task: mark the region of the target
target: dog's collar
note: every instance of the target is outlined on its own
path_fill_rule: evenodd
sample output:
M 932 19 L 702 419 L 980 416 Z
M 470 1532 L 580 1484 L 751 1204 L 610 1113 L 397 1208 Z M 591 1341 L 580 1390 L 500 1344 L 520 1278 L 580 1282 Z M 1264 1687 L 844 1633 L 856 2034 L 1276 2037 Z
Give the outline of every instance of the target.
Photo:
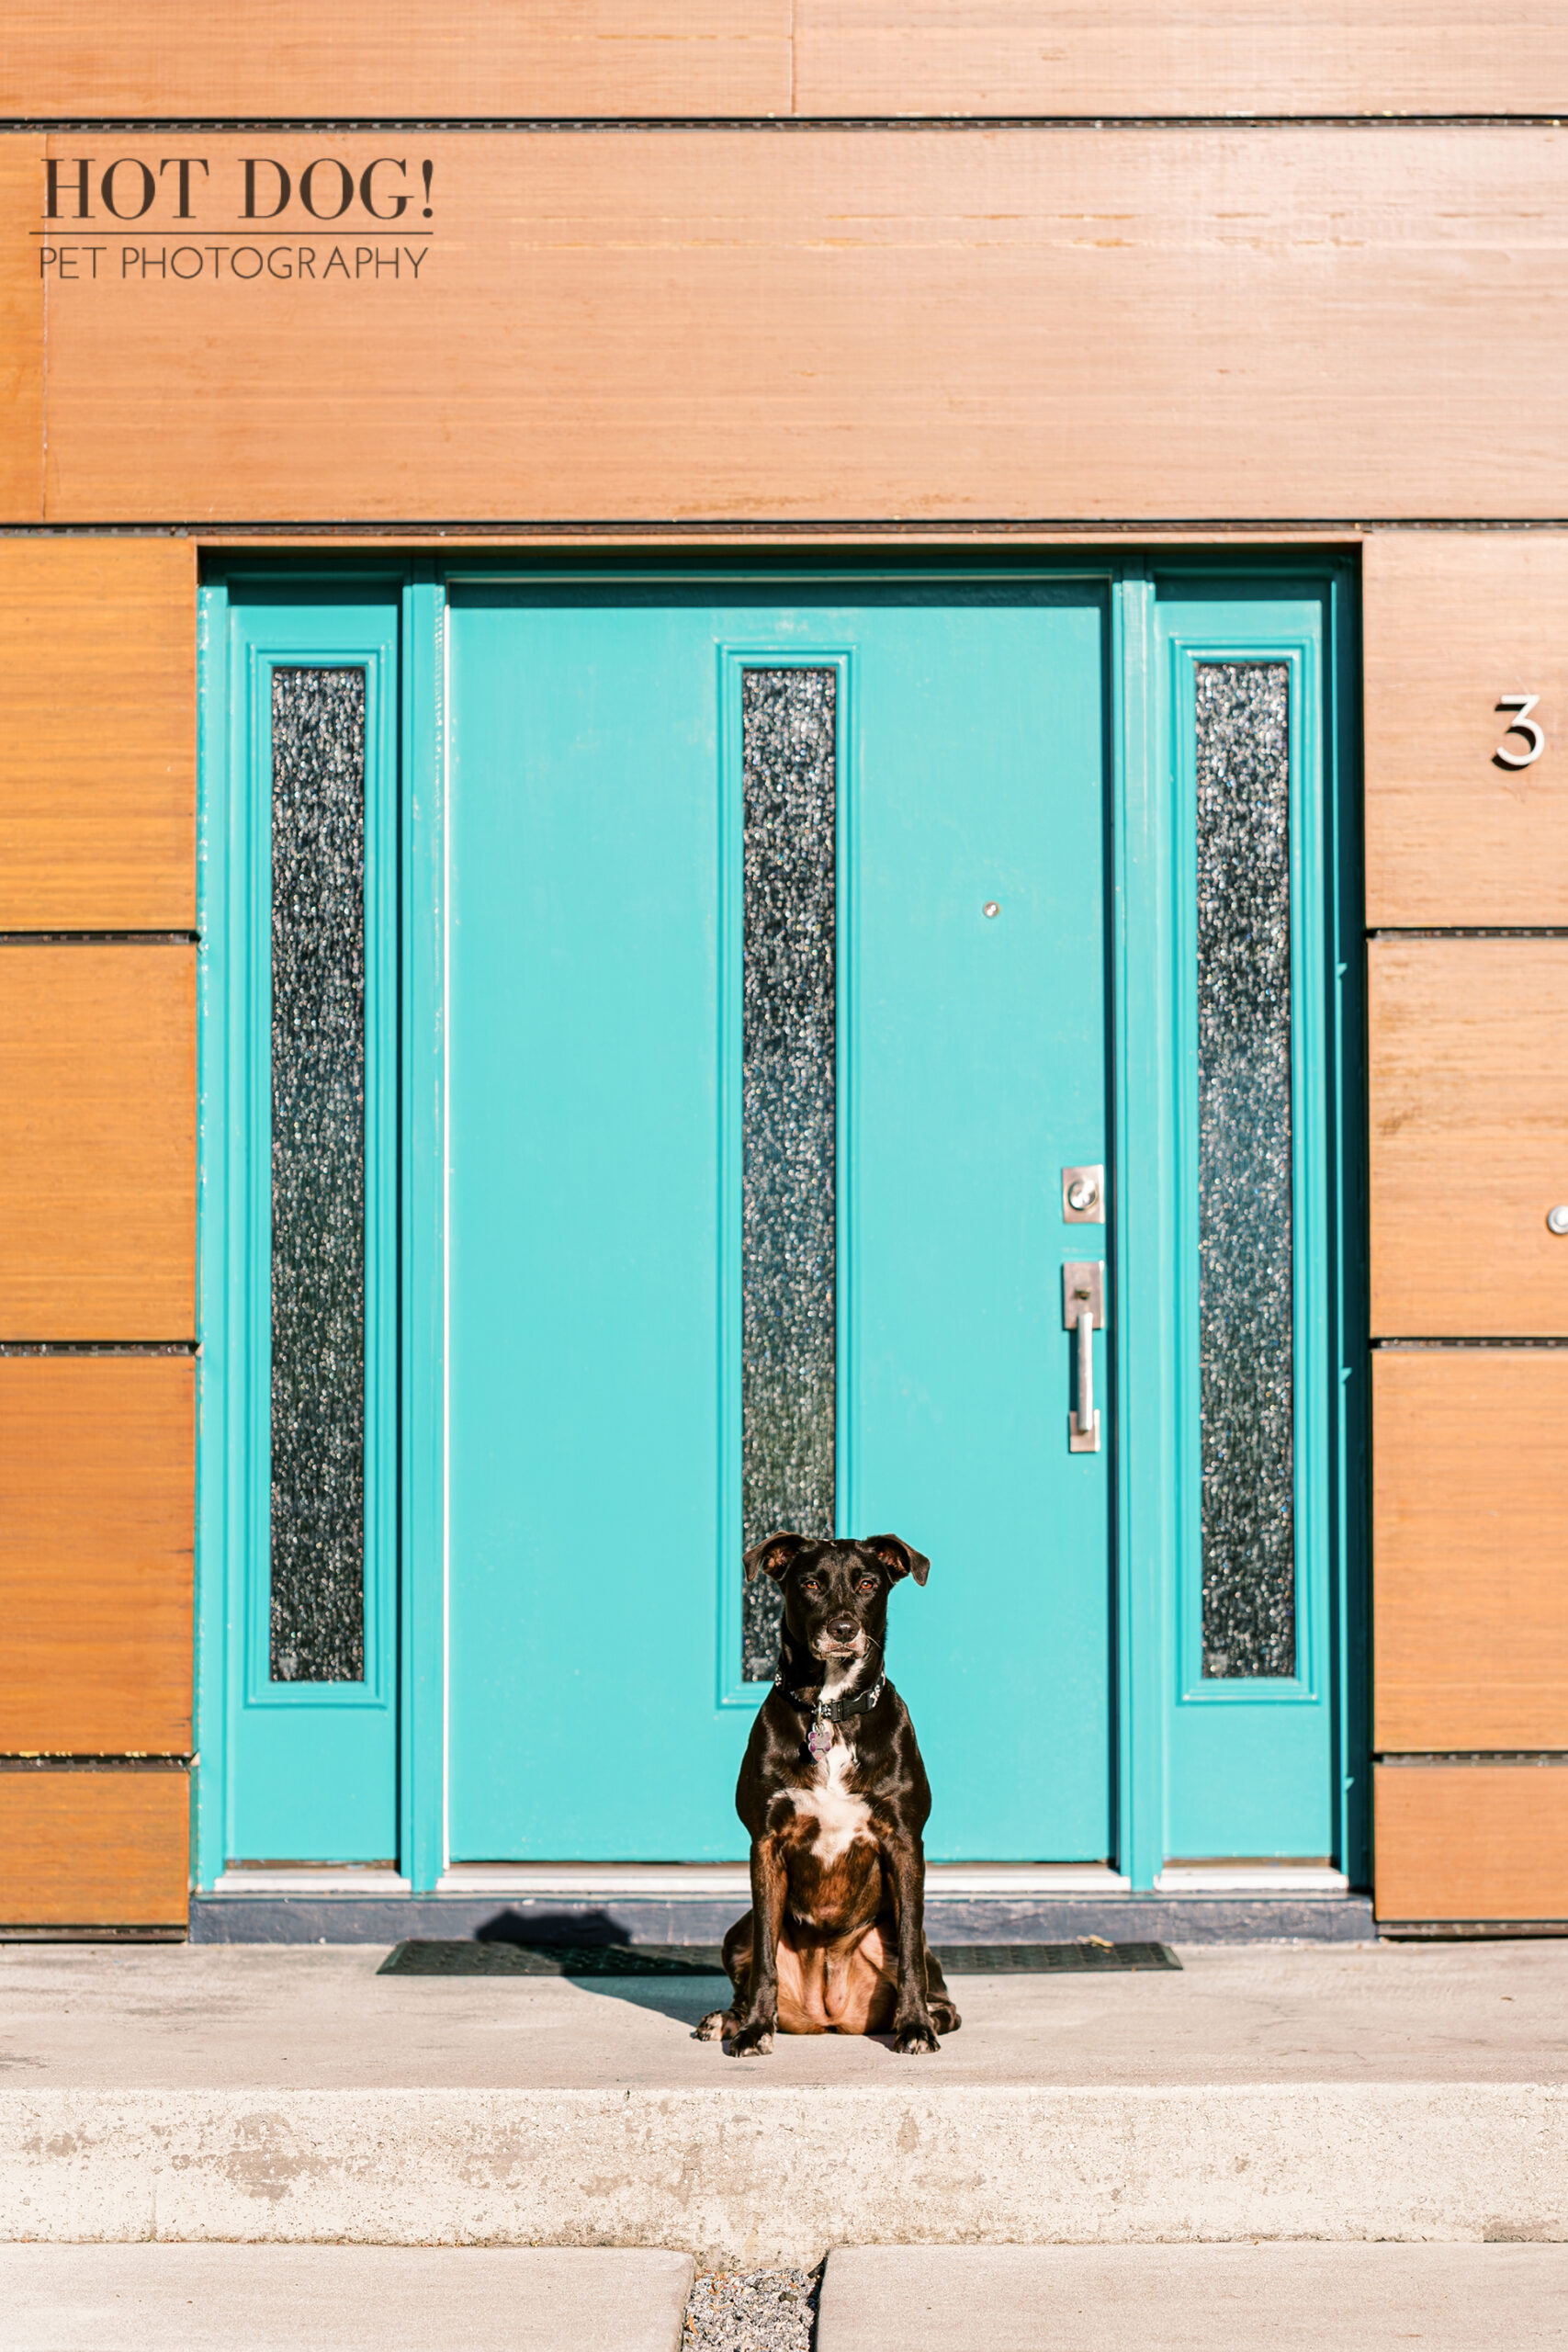
M 879 1702 L 886 1685 L 886 1673 L 881 1674 L 871 1690 L 848 1697 L 830 1701 L 816 1700 L 788 1688 L 781 1672 L 774 1674 L 774 1687 L 793 1703 L 812 1714 L 816 1722 L 837 1724 L 873 1711 Z

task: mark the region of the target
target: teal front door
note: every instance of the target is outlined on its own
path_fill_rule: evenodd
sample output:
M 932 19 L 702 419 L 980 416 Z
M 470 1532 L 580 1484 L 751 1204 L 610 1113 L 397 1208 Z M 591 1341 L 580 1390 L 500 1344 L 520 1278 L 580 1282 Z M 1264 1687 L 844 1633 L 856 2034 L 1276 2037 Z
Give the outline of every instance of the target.
M 741 1550 L 774 1528 L 899 1534 L 931 1557 L 930 1584 L 894 1596 L 888 1668 L 911 1706 L 936 1792 L 928 1850 L 935 1861 L 1111 1863 L 1135 1889 L 1360 1872 L 1365 1760 L 1357 1568 L 1363 1404 L 1350 582 L 1336 564 L 1280 573 L 1175 560 L 1009 573 L 523 575 L 394 561 L 320 579 L 240 571 L 205 589 L 199 1884 L 241 1889 L 272 1868 L 379 1870 L 381 1885 L 434 1891 L 448 1865 L 738 1857 L 734 1776 L 777 1645 L 773 1588 L 742 1586 Z
M 457 587 L 449 606 L 447 1258 L 450 1853 L 452 1860 L 725 1857 L 740 1850 L 731 1791 L 750 1718 L 773 1668 L 773 1624 L 741 1589 L 740 1548 L 780 1522 L 856 1534 L 893 1528 L 932 1557 L 930 1585 L 896 1597 L 888 1665 L 912 1708 L 938 1794 L 929 1849 L 935 1857 L 1104 1859 L 1111 1850 L 1110 1453 L 1068 1451 L 1073 1351 L 1063 1316 L 1063 1261 L 1103 1258 L 1103 1226 L 1064 1223 L 1061 1170 L 1107 1159 L 1104 898 L 1108 599 L 1100 582 L 901 588 Z

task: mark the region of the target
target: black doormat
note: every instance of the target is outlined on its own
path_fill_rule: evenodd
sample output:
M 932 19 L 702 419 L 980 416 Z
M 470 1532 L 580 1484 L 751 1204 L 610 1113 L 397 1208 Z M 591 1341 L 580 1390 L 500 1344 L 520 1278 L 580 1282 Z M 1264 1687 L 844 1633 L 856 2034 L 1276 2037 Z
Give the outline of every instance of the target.
M 518 1975 L 582 1977 L 694 1977 L 723 1973 L 718 1945 L 570 1945 L 494 1940 L 405 1939 L 397 1943 L 377 1973 L 428 1976 Z M 1167 1944 L 1151 1941 L 1116 1943 L 1087 1938 L 1068 1944 L 936 1945 L 933 1949 L 945 1974 L 1040 1973 L 1181 1969 L 1180 1961 Z
M 1168 1945 L 1156 1941 L 1110 1942 L 1096 1937 L 1066 1943 L 941 1946 L 932 1947 L 946 1974 L 1035 1973 L 1117 1971 L 1180 1970 L 1182 1963 Z

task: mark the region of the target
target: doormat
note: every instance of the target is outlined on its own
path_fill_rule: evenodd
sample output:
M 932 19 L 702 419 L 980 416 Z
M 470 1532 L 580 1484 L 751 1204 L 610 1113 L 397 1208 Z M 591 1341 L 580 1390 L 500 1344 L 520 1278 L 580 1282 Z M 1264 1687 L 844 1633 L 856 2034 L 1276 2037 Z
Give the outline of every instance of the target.
M 426 1976 L 690 1977 L 723 1974 L 718 1945 L 569 1945 L 504 1941 L 404 1939 L 394 1947 L 377 1973 Z M 931 1947 L 946 1975 L 1122 1972 L 1181 1969 L 1181 1962 L 1167 1944 L 1150 1941 L 1115 1943 L 1094 1938 L 1059 1944 L 943 1945 Z
M 946 1974 L 1037 1973 L 1119 1971 L 1180 1970 L 1183 1964 L 1168 1945 L 1156 1941 L 1111 1942 L 1099 1938 L 1085 1938 L 1068 1943 L 941 1946 L 931 1947 Z

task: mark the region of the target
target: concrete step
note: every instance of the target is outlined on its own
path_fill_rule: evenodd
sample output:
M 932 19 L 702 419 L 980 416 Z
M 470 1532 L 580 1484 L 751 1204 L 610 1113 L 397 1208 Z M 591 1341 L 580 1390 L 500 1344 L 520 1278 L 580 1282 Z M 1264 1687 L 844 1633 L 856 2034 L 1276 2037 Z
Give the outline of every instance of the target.
M 818 2352 L 1105 2352 L 1106 2346 L 1130 2344 L 1144 2352 L 1480 2352 L 1494 2345 L 1516 2352 L 1559 2352 L 1568 2341 L 1568 2245 L 1381 2245 L 1085 2247 L 863 2247 L 834 2251 L 826 2267 L 816 2338 Z
M 694 2268 L 690 2257 L 664 2251 L 171 2245 L 0 2246 L 0 2297 L 7 2352 L 677 2352 Z
M 375 1949 L 0 1949 L 0 2239 L 671 2247 L 738 2267 L 818 2262 L 831 2245 L 901 2242 L 1091 2244 L 1213 2240 L 1568 2238 L 1568 1944 L 1502 1947 L 1190 1948 L 1183 1973 L 960 1980 L 964 2024 L 933 2058 L 897 2059 L 884 2041 L 782 2037 L 769 2058 L 740 2062 L 691 2035 L 723 1987 L 717 1980 L 378 1977 Z

